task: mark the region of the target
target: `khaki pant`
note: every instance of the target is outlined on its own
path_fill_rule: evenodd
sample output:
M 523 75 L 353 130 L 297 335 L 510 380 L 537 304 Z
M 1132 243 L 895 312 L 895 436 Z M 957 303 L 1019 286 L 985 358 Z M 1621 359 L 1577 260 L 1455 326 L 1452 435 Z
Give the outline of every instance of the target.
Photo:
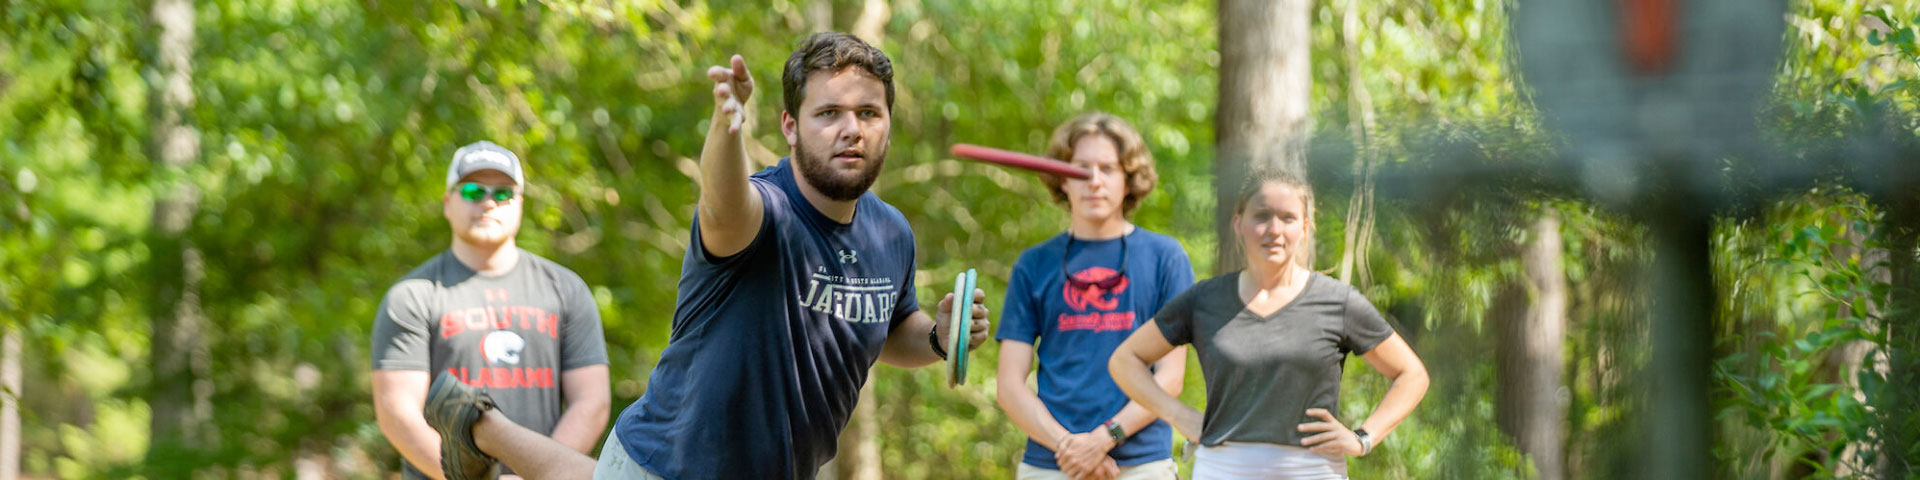
M 1153 462 L 1131 466 L 1120 467 L 1116 480 L 1177 480 L 1178 466 L 1170 459 L 1164 459 Z M 1060 470 L 1037 467 L 1021 462 L 1017 468 L 1017 480 L 1072 480 Z

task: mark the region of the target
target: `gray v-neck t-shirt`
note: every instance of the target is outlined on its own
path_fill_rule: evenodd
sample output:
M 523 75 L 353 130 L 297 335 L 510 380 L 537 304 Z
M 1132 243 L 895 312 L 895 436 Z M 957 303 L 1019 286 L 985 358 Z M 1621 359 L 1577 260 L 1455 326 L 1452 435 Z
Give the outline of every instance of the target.
M 1201 443 L 1213 447 L 1225 442 L 1249 442 L 1299 446 L 1305 435 L 1296 428 L 1302 423 L 1319 421 L 1305 414 L 1308 408 L 1323 408 L 1338 415 L 1338 399 L 1342 372 L 1347 353 L 1361 356 L 1395 333 L 1376 308 L 1354 288 L 1318 272 L 1311 273 L 1301 293 L 1294 300 L 1270 315 L 1261 316 L 1249 311 L 1237 292 L 1239 271 L 1204 280 L 1171 300 L 1153 319 L 1168 342 L 1174 345 L 1192 344 L 1198 355 L 1205 381 L 1207 397 Z M 1356 425 L 1358 419 L 1341 419 L 1343 424 Z

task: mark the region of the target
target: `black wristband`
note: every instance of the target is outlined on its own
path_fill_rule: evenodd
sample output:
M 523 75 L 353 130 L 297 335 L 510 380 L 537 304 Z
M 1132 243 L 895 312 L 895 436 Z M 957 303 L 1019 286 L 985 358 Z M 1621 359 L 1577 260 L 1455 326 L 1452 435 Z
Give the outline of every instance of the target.
M 943 348 L 940 343 L 937 333 L 938 328 L 937 327 L 929 331 L 929 343 L 934 353 L 942 359 L 943 361 L 948 359 L 948 354 Z

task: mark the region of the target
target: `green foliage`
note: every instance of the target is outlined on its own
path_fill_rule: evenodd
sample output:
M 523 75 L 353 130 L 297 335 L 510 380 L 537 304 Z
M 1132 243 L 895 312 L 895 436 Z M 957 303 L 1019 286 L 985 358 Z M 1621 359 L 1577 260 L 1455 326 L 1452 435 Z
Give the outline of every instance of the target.
M 1892 287 L 1887 278 L 1887 247 L 1876 226 L 1883 216 L 1858 196 L 1843 190 L 1816 190 L 1801 197 L 1779 202 L 1762 222 L 1722 222 L 1716 233 L 1716 271 L 1724 293 L 1733 299 L 1721 312 L 1723 329 L 1714 371 L 1718 415 L 1735 441 L 1722 444 L 1715 452 L 1736 477 L 1780 467 L 1803 472 L 1815 478 L 1871 477 L 1880 455 L 1881 424 L 1868 407 L 1890 393 L 1882 366 L 1888 346 L 1884 317 Z M 1756 439 L 1744 434 L 1734 424 L 1768 433 Z
M 1794 6 L 1790 15 L 1785 57 L 1776 83 L 1775 97 L 1761 117 L 1771 132 L 1770 138 L 1791 151 L 1837 144 L 1847 132 L 1861 130 L 1890 115 L 1894 122 L 1887 127 L 1900 137 L 1920 134 L 1920 84 L 1910 81 L 1920 74 L 1920 45 L 1916 43 L 1920 25 L 1920 1 L 1869 2 L 1858 0 L 1803 0 Z
M 1881 465 L 1913 462 L 1920 452 L 1886 451 L 1913 421 L 1898 416 L 1901 394 L 1891 388 L 1890 363 L 1903 348 L 1888 329 L 1902 306 L 1890 277 L 1892 245 L 1881 207 L 1842 186 L 1823 183 L 1815 188 L 1791 193 L 1751 220 L 1724 220 L 1715 229 L 1715 277 L 1722 301 L 1718 322 L 1714 395 L 1723 440 L 1714 449 L 1725 473 L 1734 476 L 1783 475 L 1818 478 L 1872 478 L 1891 472 Z M 1916 86 L 1909 80 L 1920 74 L 1920 52 L 1915 46 L 1916 24 L 1920 24 L 1920 3 L 1812 0 L 1798 3 L 1789 17 L 1788 55 L 1782 64 L 1774 98 L 1761 118 L 1775 147 L 1795 156 L 1847 148 L 1856 138 L 1879 136 L 1909 139 L 1920 133 Z

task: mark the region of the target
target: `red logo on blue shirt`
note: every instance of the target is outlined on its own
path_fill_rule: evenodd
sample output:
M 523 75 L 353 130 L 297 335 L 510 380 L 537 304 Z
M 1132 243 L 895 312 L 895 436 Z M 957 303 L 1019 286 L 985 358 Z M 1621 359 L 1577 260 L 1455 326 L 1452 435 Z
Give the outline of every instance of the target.
M 1118 307 L 1118 296 L 1128 288 L 1130 281 L 1122 276 L 1117 283 L 1109 281 L 1120 273 L 1106 267 L 1091 267 L 1071 275 L 1076 282 L 1067 282 L 1063 289 L 1063 296 L 1068 306 L 1074 310 L 1083 312 L 1089 310 L 1110 311 Z M 1102 284 L 1112 284 L 1111 289 L 1103 288 Z
M 1133 311 L 1118 312 L 1112 311 L 1119 307 L 1119 297 L 1129 286 L 1130 280 L 1114 270 L 1103 267 L 1092 267 L 1072 274 L 1073 282 L 1067 282 L 1062 291 L 1063 298 L 1071 311 L 1087 313 L 1062 313 L 1057 320 L 1058 331 L 1091 330 L 1096 332 L 1111 331 L 1131 331 L 1134 326 L 1135 315 Z

